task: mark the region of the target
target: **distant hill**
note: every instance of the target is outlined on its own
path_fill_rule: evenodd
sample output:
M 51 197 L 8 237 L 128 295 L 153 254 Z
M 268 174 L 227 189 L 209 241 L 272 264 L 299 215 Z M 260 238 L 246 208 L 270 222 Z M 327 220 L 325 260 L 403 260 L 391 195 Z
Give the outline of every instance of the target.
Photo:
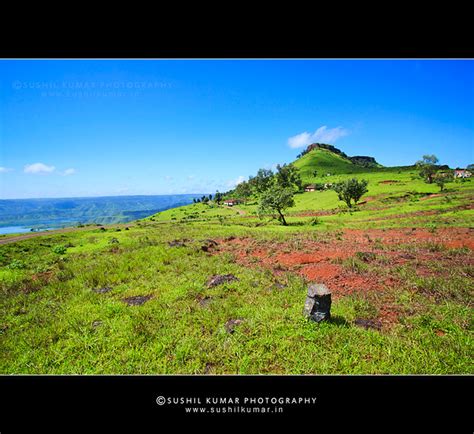
M 194 198 L 202 196 L 195 194 L 177 195 L 133 196 L 98 197 L 92 198 L 25 199 L 0 200 L 0 227 L 11 226 L 25 226 L 37 228 L 50 228 L 74 226 L 80 223 L 98 223 L 103 224 L 122 223 L 148 216 L 160 211 L 184 205 L 190 204 Z

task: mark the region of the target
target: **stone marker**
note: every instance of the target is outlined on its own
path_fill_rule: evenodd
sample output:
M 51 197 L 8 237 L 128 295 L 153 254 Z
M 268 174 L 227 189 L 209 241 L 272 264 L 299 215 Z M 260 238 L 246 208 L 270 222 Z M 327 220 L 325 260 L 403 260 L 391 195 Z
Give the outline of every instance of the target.
M 304 315 L 313 321 L 320 323 L 319 322 L 330 319 L 331 297 L 331 292 L 327 286 L 323 284 L 311 284 L 309 286 L 304 308 Z

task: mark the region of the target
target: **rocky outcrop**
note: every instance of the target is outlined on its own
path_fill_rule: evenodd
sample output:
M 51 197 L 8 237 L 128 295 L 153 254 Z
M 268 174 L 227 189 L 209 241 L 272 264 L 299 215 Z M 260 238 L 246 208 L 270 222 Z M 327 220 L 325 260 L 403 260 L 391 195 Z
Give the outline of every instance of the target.
M 351 157 L 348 157 L 350 161 L 360 166 L 369 167 L 378 166 L 378 164 L 375 159 L 375 158 L 368 156 L 355 156 Z

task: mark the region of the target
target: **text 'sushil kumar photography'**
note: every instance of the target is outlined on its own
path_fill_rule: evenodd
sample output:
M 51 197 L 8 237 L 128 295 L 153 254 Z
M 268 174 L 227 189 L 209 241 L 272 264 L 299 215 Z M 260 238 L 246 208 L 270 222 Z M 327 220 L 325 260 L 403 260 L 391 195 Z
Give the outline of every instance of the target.
M 474 65 L 468 60 L 36 60 L 1 60 L 0 239 L 0 374 L 472 374 L 472 320 L 474 248 L 474 123 Z

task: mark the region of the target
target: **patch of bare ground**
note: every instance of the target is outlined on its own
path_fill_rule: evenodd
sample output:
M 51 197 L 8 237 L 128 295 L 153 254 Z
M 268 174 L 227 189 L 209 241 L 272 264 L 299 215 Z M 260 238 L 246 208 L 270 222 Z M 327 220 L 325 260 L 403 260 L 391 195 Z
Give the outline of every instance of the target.
M 415 217 L 426 216 L 441 215 L 449 212 L 458 211 L 469 210 L 474 209 L 474 203 L 467 204 L 461 205 L 455 207 L 443 209 L 433 210 L 429 210 L 417 211 L 401 214 L 393 214 L 385 216 L 371 218 L 367 219 L 359 220 L 361 222 L 366 222 L 381 221 L 399 219 L 406 219 Z M 433 195 L 427 196 L 424 199 L 438 196 Z M 378 211 L 384 208 L 377 208 Z
M 423 228 L 410 228 L 406 229 L 394 229 L 346 230 L 342 233 L 322 234 L 320 239 L 310 240 L 299 234 L 284 242 L 280 242 L 247 238 L 232 238 L 220 240 L 219 246 L 214 253 L 231 252 L 236 262 L 246 267 L 261 267 L 271 270 L 277 277 L 288 271 L 298 274 L 308 281 L 325 283 L 331 288 L 334 298 L 355 294 L 374 294 L 377 300 L 379 314 L 377 319 L 383 328 L 387 328 L 396 323 L 401 312 L 395 302 L 394 291 L 403 285 L 394 268 L 408 264 L 413 264 L 417 274 L 424 276 L 431 275 L 441 276 L 456 267 L 474 265 L 474 257 L 472 253 L 474 249 L 473 230 L 466 228 L 454 228 L 438 229 L 435 233 Z M 350 264 L 351 260 L 368 265 L 361 269 L 351 268 Z M 466 249 L 462 254 L 456 254 L 451 249 Z

